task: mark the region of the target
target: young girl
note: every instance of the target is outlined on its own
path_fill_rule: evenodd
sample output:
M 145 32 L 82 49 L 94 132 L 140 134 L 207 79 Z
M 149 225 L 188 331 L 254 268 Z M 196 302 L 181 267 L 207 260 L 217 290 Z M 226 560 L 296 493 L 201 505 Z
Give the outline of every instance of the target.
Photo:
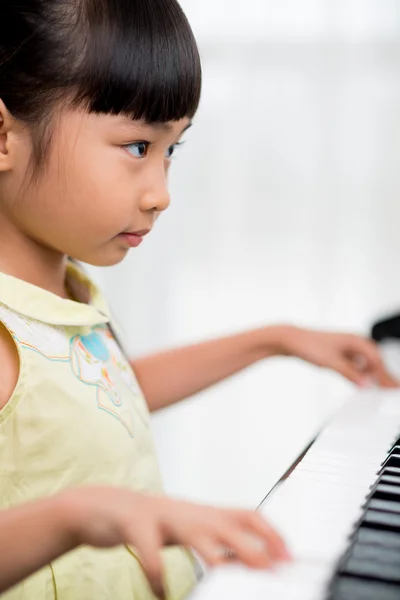
M 194 547 L 211 565 L 224 560 L 224 547 L 232 548 L 237 558 L 249 565 L 263 567 L 286 556 L 278 535 L 255 513 L 227 511 L 175 502 L 164 497 L 149 427 L 149 412 L 175 403 L 265 357 L 279 354 L 292 355 L 334 369 L 360 385 L 371 377 L 383 385 L 394 385 L 371 342 L 354 336 L 311 332 L 286 326 L 265 328 L 128 363 L 119 345 L 106 300 L 74 261 L 100 265 L 115 265 L 150 232 L 158 216 L 168 207 L 167 174 L 173 153 L 196 113 L 200 97 L 201 69 L 197 48 L 190 28 L 176 0 L 7 0 L 2 9 L 0 24 L 0 466 L 0 507 L 4 509 L 0 522 L 8 533 L 0 536 L 11 544 L 4 588 L 43 564 L 47 566 L 2 597 L 12 600 L 133 600 L 154 598 L 141 566 L 145 568 L 155 591 L 159 591 L 160 569 L 158 550 L 161 545 L 182 544 L 162 551 L 164 583 L 169 599 L 184 598 L 195 582 L 193 555 L 183 547 Z M 26 536 L 26 550 L 20 553 L 20 535 Z M 80 544 L 85 544 L 62 558 L 56 557 Z M 72 490 L 84 484 L 88 489 Z

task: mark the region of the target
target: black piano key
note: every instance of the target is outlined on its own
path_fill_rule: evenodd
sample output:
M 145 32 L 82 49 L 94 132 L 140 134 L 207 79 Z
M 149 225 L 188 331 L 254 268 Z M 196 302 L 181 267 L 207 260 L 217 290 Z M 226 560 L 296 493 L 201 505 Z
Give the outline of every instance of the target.
M 373 323 L 371 330 L 371 337 L 377 342 L 381 342 L 385 340 L 391 340 L 400 338 L 400 316 L 396 314 L 392 314 L 394 315 L 386 316 Z
M 396 500 L 400 501 L 400 488 L 399 486 L 382 483 L 378 483 L 378 484 L 373 490 L 373 497 L 384 499 Z
M 356 532 L 354 538 L 354 543 L 373 544 L 387 548 L 400 549 L 400 535 L 392 532 L 383 530 L 367 528 L 368 527 L 361 526 Z
M 361 560 L 350 557 L 341 568 L 340 574 L 357 577 L 365 579 L 378 580 L 384 581 L 390 583 L 400 583 L 400 571 L 398 563 L 388 563 L 378 562 L 374 560 Z M 399 595 L 400 593 L 400 586 L 399 588 Z
M 392 486 L 393 488 L 397 488 L 399 496 L 400 494 L 400 476 L 389 474 L 382 472 L 374 484 L 370 486 L 370 490 L 366 499 L 368 501 L 371 497 L 386 498 L 387 496 L 386 492 L 392 495 L 397 493 L 395 489 L 386 488 L 381 486 Z M 397 498 L 390 498 L 395 500 Z
M 384 512 L 391 512 L 400 514 L 400 502 L 379 499 L 377 498 L 373 498 L 366 503 L 366 508 L 371 509 L 378 510 Z
M 329 600 L 400 600 L 400 437 L 394 443 L 385 457 L 377 474 L 376 480 L 366 492 L 366 497 L 363 514 L 349 540 L 349 547 L 339 564 L 333 576 L 329 590 Z
M 400 563 L 400 549 L 386 548 L 380 546 L 368 544 L 356 543 L 350 550 L 349 557 L 357 560 L 374 561 L 378 563 L 383 563 L 394 564 L 399 567 Z
M 382 467 L 394 467 L 399 468 L 400 466 L 400 454 L 393 454 L 388 456 L 384 462 L 382 463 Z
M 391 475 L 387 474 L 380 475 L 379 482 L 388 484 L 399 485 L 400 487 L 400 476 Z
M 392 472 L 393 468 L 389 467 L 384 467 L 378 472 L 376 481 L 369 487 L 372 488 L 377 486 L 380 482 L 385 483 L 391 483 L 394 485 L 399 485 L 400 479 L 400 468 L 398 473 L 396 472 Z
M 369 509 L 365 513 L 362 522 L 364 526 L 376 529 L 382 529 L 390 531 L 396 531 L 400 532 L 400 515 L 391 513 L 385 513 Z
M 332 585 L 329 600 L 400 600 L 400 590 L 398 586 L 382 582 L 362 580 L 357 578 L 341 576 L 336 579 Z
M 397 440 L 392 446 L 389 451 L 388 454 L 389 455 L 396 453 L 396 454 L 400 454 L 400 440 Z
M 390 473 L 400 475 L 400 467 L 389 466 L 385 466 L 387 467 L 382 468 L 380 472 L 381 473 L 385 472 L 386 473 Z

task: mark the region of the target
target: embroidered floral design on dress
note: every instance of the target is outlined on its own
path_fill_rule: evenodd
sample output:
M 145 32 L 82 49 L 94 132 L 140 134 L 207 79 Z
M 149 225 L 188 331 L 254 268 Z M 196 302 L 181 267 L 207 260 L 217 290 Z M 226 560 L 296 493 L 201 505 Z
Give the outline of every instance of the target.
M 76 335 L 71 338 L 67 332 L 67 328 L 62 328 L 28 318 L 11 311 L 6 307 L 0 304 L 0 321 L 4 322 L 11 334 L 22 347 L 36 352 L 49 360 L 53 361 L 70 363 L 72 371 L 79 381 L 95 388 L 96 398 L 98 407 L 118 419 L 132 437 L 134 432 L 134 402 L 130 399 L 132 393 L 141 398 L 142 394 L 130 365 L 113 336 L 107 325 L 94 326 L 87 335 Z M 127 389 L 128 400 L 124 399 L 123 389 Z
M 134 413 L 133 403 L 125 402 L 120 391 L 125 385 L 130 391 L 139 395 L 141 393 L 131 368 L 128 362 L 120 350 L 111 333 L 107 327 L 95 327 L 90 334 L 74 336 L 71 341 L 71 366 L 74 373 L 79 380 L 88 385 L 96 386 L 97 390 L 96 395 L 98 406 L 119 420 L 127 430 L 133 437 Z

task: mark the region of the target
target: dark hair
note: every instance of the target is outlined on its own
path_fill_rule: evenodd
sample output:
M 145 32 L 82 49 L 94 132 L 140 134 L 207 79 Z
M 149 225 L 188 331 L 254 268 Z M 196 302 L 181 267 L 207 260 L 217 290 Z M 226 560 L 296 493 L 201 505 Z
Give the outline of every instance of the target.
M 123 114 L 152 123 L 178 120 L 186 116 L 191 118 L 197 110 L 201 89 L 201 68 L 199 54 L 190 25 L 176 0 L 3 0 L 1 4 L 0 33 L 0 97 L 12 115 L 36 128 L 34 140 L 36 160 L 41 161 L 50 137 L 45 135 L 53 110 L 60 101 L 68 101 L 71 106 L 84 106 L 89 112 Z

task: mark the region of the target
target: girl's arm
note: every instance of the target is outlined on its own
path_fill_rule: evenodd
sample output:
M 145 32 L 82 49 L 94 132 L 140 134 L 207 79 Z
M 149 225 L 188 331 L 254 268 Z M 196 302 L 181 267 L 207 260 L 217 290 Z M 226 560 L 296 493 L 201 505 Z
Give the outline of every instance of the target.
M 133 368 L 146 398 L 150 411 L 155 411 L 180 401 L 211 386 L 262 359 L 279 354 L 283 352 L 283 339 L 285 335 L 285 328 L 277 326 L 222 338 L 164 352 L 132 361 Z
M 346 334 L 328 333 L 300 329 L 290 326 L 272 326 L 161 353 L 145 358 L 134 360 L 132 364 L 151 411 L 166 407 L 209 387 L 262 359 L 276 355 L 296 356 L 317 365 L 333 369 L 358 385 L 364 385 L 371 378 L 381 385 L 387 387 L 394 387 L 398 383 L 386 372 L 375 343 L 359 336 Z
M 0 554 L 1 558 L 0 579 L 0 592 L 4 591 L 63 554 L 75 548 L 74 536 L 70 533 L 73 529 L 69 522 L 70 518 L 61 497 L 53 497 L 0 512 Z
M 124 544 L 136 548 L 141 558 L 141 562 L 153 590 L 159 599 L 164 598 L 163 585 L 163 567 L 161 551 L 164 546 L 180 544 L 194 548 L 208 564 L 215 565 L 230 561 L 225 549 L 232 549 L 237 560 L 253 568 L 269 568 L 276 562 L 289 559 L 289 555 L 281 538 L 261 516 L 251 511 L 221 509 L 178 501 L 162 496 L 153 496 L 137 493 L 125 488 L 107 487 L 90 487 L 62 492 L 54 497 L 0 512 L 0 593 L 11 587 L 37 570 L 79 545 L 84 544 L 100 548 L 109 548 Z

